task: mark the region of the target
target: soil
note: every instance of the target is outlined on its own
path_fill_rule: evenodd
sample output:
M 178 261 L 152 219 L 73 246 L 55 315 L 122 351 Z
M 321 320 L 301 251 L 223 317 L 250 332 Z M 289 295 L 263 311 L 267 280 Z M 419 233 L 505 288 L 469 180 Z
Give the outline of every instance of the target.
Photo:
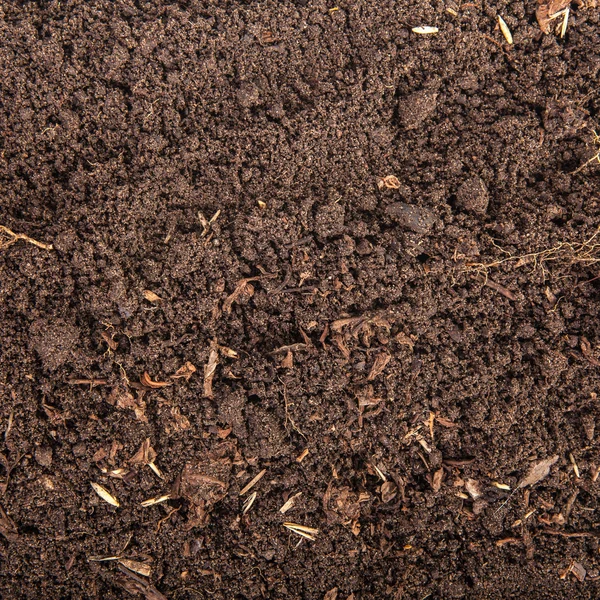
M 456 5 L 413 1 L 122 2 L 3 2 L 0 37 L 0 221 L 3 244 L 0 255 L 0 594 L 4 598 L 224 598 L 597 598 L 600 594 L 598 408 L 600 352 L 599 296 L 600 220 L 599 116 L 600 16 L 594 0 L 572 5 L 566 37 L 540 32 L 533 1 Z M 515 39 L 509 47 L 496 24 L 502 14 Z M 435 24 L 438 35 L 417 35 L 412 27 Z M 282 526 L 284 521 L 308 527 L 308 538 Z

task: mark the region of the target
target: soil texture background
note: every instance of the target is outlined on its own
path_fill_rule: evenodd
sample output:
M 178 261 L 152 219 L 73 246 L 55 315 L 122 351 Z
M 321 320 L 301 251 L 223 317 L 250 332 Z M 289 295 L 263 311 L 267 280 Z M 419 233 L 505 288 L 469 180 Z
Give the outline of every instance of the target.
M 572 4 L 566 35 L 539 30 L 535 1 L 452 3 L 416 1 L 123 2 L 3 2 L 0 10 L 0 594 L 4 598 L 286 599 L 451 598 L 596 598 L 600 595 L 598 394 L 600 390 L 600 185 L 600 16 L 595 0 Z M 515 39 L 509 46 L 497 25 L 501 14 Z M 418 35 L 413 27 L 437 26 L 438 34 Z

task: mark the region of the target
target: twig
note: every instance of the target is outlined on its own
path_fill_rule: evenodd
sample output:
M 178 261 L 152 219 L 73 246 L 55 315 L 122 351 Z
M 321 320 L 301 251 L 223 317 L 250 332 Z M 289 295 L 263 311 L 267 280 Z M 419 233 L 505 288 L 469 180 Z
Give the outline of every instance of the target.
M 23 240 L 45 250 L 53 250 L 53 245 L 40 242 L 24 234 L 15 233 L 11 230 L 5 226 L 0 225 L 0 231 L 12 238 L 6 241 L 0 243 L 0 250 L 5 249 L 20 240 Z

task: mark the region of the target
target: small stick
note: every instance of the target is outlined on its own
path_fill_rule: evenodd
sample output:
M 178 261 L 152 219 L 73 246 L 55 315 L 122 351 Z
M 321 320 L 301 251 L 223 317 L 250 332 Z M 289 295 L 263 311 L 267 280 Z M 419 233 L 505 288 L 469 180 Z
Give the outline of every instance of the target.
M 7 248 L 19 240 L 23 240 L 45 250 L 53 250 L 53 245 L 40 242 L 24 234 L 19 234 L 14 232 L 5 226 L 0 225 L 0 230 L 8 235 L 11 239 L 3 243 L 0 243 L 0 249 L 4 249 Z
M 253 478 L 240 492 L 239 495 L 242 496 L 245 494 L 260 481 L 265 474 L 267 469 L 263 469 L 260 473 Z

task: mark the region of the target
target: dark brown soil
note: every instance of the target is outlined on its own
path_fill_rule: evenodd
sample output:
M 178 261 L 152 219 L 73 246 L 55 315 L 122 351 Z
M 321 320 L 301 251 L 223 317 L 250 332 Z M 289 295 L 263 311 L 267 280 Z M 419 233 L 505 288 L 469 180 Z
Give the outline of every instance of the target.
M 0 225 L 52 248 L 3 232 L 0 254 L 0 585 L 1 598 L 237 598 L 596 598 L 600 595 L 598 407 L 600 352 L 600 248 L 593 237 L 600 222 L 600 167 L 596 160 L 600 122 L 600 17 L 593 0 L 573 5 L 566 37 L 542 34 L 535 20 L 535 2 L 467 3 L 451 14 L 442 2 L 135 2 L 4 2 L 0 11 Z M 283 527 L 285 520 L 319 530 L 313 542 Z M 557 456 L 546 477 L 524 479 L 533 465 Z M 93 492 L 92 481 L 106 488 L 121 504 L 115 508 Z M 510 48 L 496 25 L 501 13 L 516 39 Z M 412 26 L 437 25 L 438 35 L 415 35 Z M 265 469 L 264 477 L 240 498 L 241 488 Z M 280 506 L 299 492 L 293 508 L 283 515 Z M 140 502 L 166 495 L 168 500 L 145 508 Z

